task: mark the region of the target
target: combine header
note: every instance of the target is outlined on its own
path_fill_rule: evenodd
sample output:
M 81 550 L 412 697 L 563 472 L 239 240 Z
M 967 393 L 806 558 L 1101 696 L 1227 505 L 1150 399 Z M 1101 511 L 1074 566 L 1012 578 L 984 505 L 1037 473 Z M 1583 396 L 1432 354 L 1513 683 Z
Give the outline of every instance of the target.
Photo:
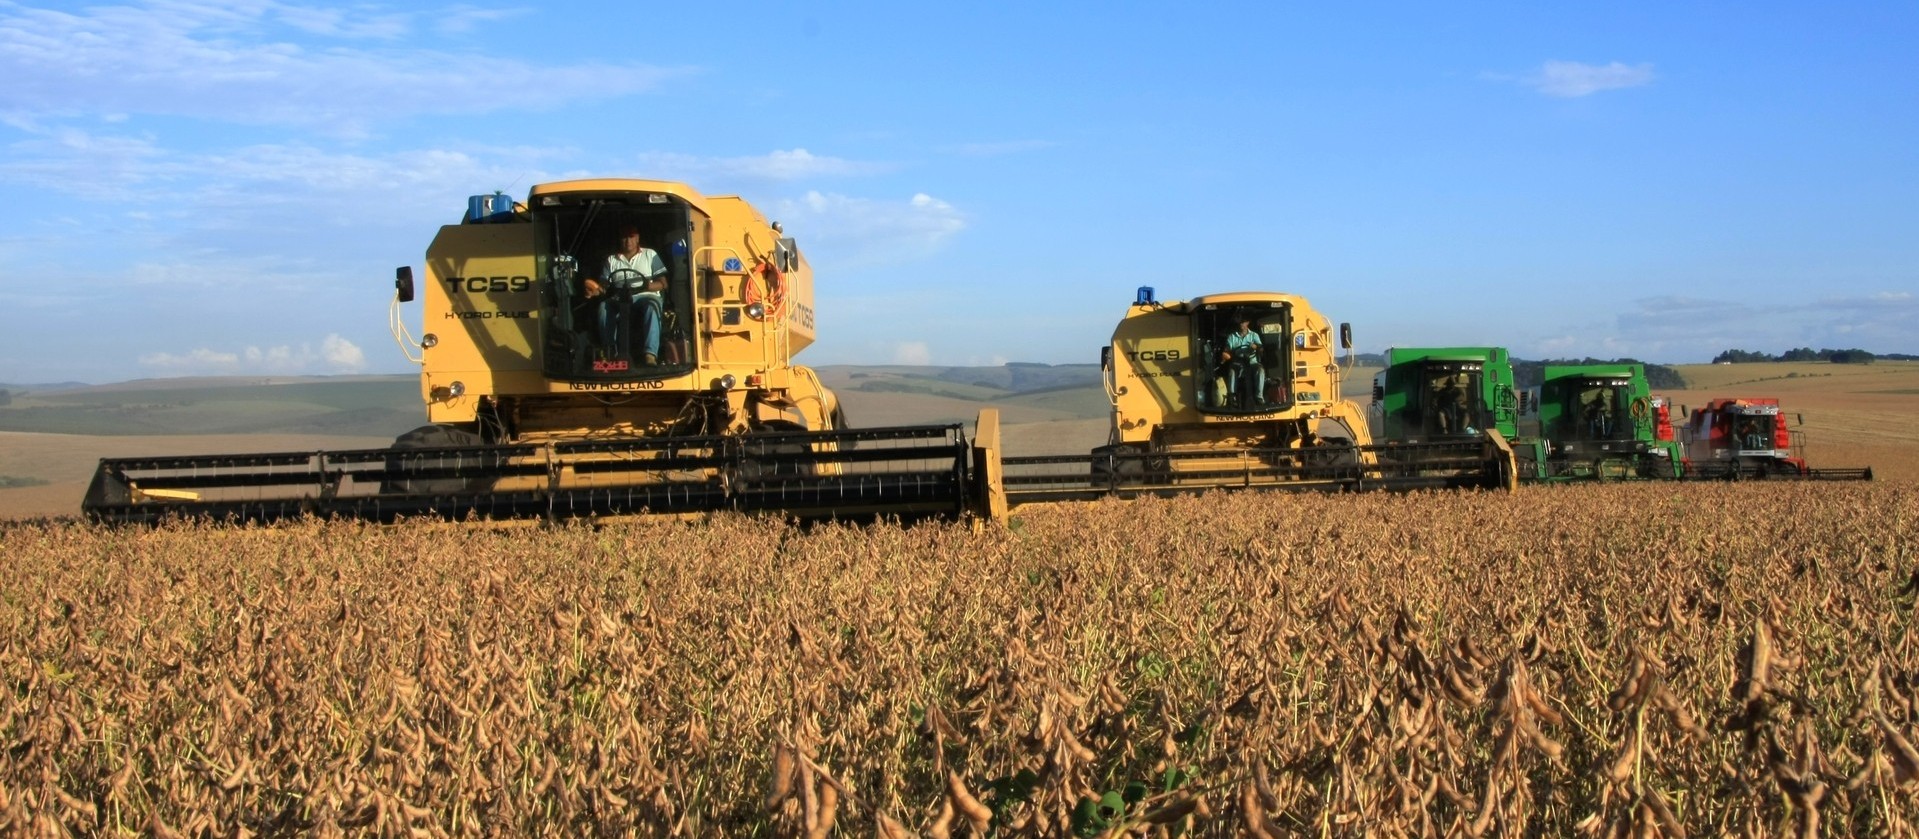
M 1142 288 L 1102 353 L 1104 381 L 1112 407 L 1109 444 L 1087 454 L 1007 457 L 998 462 L 1007 503 L 1074 500 L 1103 496 L 1167 495 L 1221 488 L 1325 491 L 1462 487 L 1511 488 L 1514 475 L 1513 454 L 1498 431 L 1420 442 L 1376 444 L 1359 406 L 1341 396 L 1342 371 L 1334 346 L 1351 349 L 1350 326 L 1335 327 L 1300 296 L 1267 292 L 1218 293 L 1168 305 L 1155 299 L 1151 288 Z
M 703 196 L 685 185 L 663 181 L 599 179 L 536 185 L 522 204 L 501 195 L 475 196 L 461 222 L 443 227 L 427 249 L 424 281 L 418 289 L 410 266 L 397 270 L 389 325 L 417 364 L 428 422 L 381 450 L 102 460 L 82 507 L 98 521 L 145 522 L 177 515 L 264 521 L 309 514 L 389 520 L 404 516 L 575 517 L 741 510 L 805 517 L 959 515 L 974 498 L 970 449 L 959 426 L 848 430 L 835 396 L 792 358 L 815 340 L 812 273 L 796 242 L 737 196 Z M 424 299 L 423 333 L 415 340 L 400 311 L 417 293 Z

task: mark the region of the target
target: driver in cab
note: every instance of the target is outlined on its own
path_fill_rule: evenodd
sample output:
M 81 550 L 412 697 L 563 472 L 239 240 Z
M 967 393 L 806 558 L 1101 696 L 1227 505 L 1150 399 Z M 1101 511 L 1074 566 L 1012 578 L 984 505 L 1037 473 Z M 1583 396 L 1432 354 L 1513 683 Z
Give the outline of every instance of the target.
M 1259 334 L 1251 329 L 1251 318 L 1242 317 L 1237 320 L 1237 329 L 1226 336 L 1218 361 L 1227 371 L 1228 394 L 1239 396 L 1239 406 L 1243 408 L 1264 403 L 1264 370 L 1260 362 L 1262 342 Z
M 618 250 L 607 257 L 602 279 L 588 278 L 583 283 L 587 298 L 599 300 L 599 325 L 602 344 L 618 356 L 625 356 L 628 351 L 628 333 L 626 327 L 629 308 L 623 305 L 619 295 L 608 294 L 612 290 L 626 290 L 643 342 L 643 363 L 655 364 L 659 349 L 661 313 L 662 309 L 661 293 L 665 288 L 666 267 L 656 252 L 640 245 L 640 234 L 636 226 L 628 225 L 620 229 Z

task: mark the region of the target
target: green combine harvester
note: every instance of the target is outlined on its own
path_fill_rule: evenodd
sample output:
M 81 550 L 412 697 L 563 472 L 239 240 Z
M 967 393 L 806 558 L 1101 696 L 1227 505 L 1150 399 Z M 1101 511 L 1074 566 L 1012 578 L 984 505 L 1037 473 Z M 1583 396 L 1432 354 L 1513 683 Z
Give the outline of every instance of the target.
M 1632 363 L 1584 365 L 1546 365 L 1538 388 L 1520 389 L 1508 351 L 1500 347 L 1446 347 L 1389 349 L 1384 370 L 1375 377 L 1374 402 L 1383 440 L 1397 443 L 1470 439 L 1492 430 L 1510 440 L 1521 482 L 1598 479 L 1681 478 L 1682 464 L 1666 404 L 1651 395 L 1643 365 Z
M 1463 443 L 1495 434 L 1511 446 L 1518 480 L 1533 480 L 1544 453 L 1533 451 L 1540 441 L 1523 439 L 1518 432 L 1522 393 L 1516 389 L 1513 369 L 1506 349 L 1495 347 L 1454 347 L 1446 348 L 1395 348 L 1388 351 L 1385 370 L 1375 376 L 1372 402 L 1379 422 L 1379 441 L 1402 444 Z
M 1684 459 L 1671 422 L 1670 409 L 1663 399 L 1652 397 L 1644 367 L 1636 362 L 1574 365 L 1545 365 L 1536 398 L 1525 399 L 1537 417 L 1537 437 L 1543 439 L 1546 451 L 1538 479 L 1583 479 L 1684 478 Z

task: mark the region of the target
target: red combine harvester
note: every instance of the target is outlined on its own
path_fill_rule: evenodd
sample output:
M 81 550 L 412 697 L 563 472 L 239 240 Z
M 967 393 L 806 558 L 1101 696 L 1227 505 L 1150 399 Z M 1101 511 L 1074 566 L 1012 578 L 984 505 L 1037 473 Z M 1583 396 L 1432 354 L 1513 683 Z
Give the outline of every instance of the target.
M 1824 480 L 1872 480 L 1871 467 L 1810 469 L 1802 457 L 1794 456 L 1793 449 L 1803 449 L 1803 433 L 1791 430 L 1776 398 L 1719 398 L 1692 413 L 1684 431 L 1686 478 L 1722 479 L 1773 478 Z

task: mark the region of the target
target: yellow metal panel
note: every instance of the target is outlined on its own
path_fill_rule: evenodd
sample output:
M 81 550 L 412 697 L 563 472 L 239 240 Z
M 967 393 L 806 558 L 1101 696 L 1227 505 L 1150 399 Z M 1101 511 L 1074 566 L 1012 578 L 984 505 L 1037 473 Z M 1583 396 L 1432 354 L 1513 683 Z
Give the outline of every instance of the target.
M 1189 318 L 1183 310 L 1134 306 L 1120 322 L 1113 335 L 1115 416 L 1121 442 L 1143 442 L 1149 440 L 1155 428 L 1168 423 L 1198 421 L 1197 408 L 1190 402 L 1191 382 L 1194 373 Z
M 424 349 L 423 396 L 429 401 L 429 417 L 437 422 L 471 419 L 477 397 L 500 392 L 495 379 L 506 378 L 537 384 L 536 392 L 547 389 L 539 375 L 539 285 L 534 254 L 534 227 L 527 224 L 504 223 L 444 226 L 428 249 L 422 298 L 424 332 L 435 337 L 434 345 Z M 434 388 L 448 386 L 456 380 L 464 386 L 466 404 L 434 400 Z

